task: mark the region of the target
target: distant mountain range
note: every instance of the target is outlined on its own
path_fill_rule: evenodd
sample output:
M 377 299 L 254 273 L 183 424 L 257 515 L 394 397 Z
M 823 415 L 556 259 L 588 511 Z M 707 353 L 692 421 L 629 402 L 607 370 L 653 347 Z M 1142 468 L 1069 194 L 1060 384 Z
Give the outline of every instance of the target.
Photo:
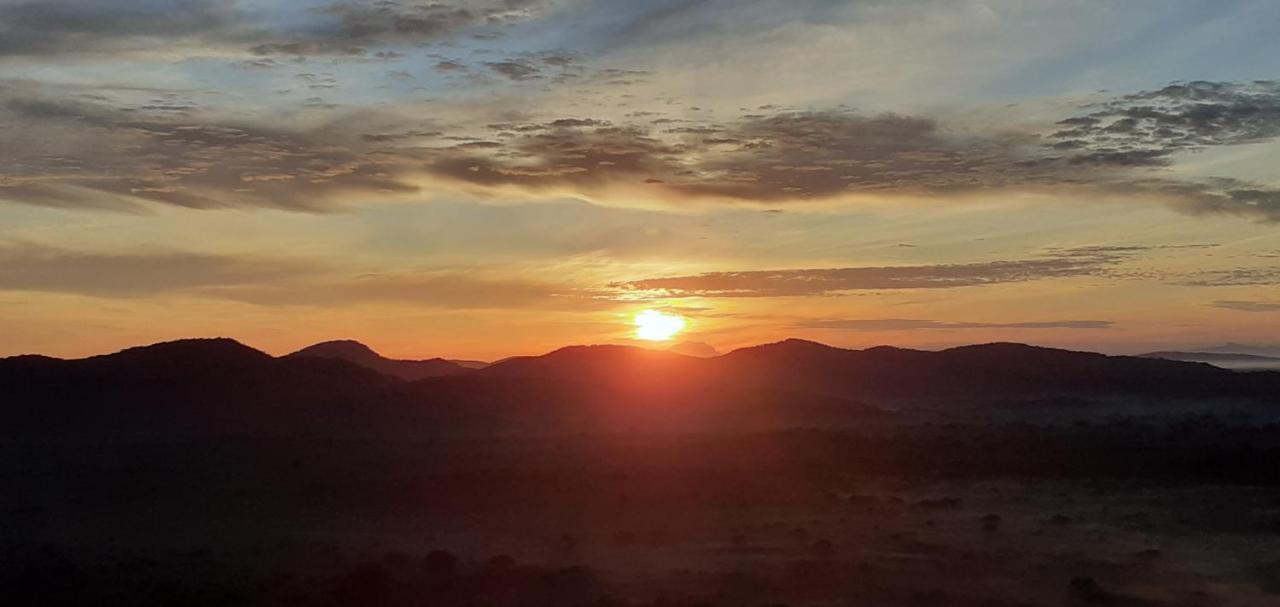
M 277 358 L 229 339 L 193 339 L 157 344 L 72 361 L 31 355 L 0 359 L 0 424 L 13 435 L 34 432 L 126 437 L 138 434 L 168 436 L 195 434 L 363 436 L 393 433 L 418 437 L 451 432 L 510 433 L 596 430 L 797 427 L 828 427 L 882 419 L 904 403 L 1023 406 L 1127 399 L 1158 402 L 1192 400 L 1280 403 L 1280 372 L 1236 373 L 1205 364 L 1152 357 L 1110 356 L 1008 343 L 967 346 L 935 352 L 886 347 L 852 350 L 793 339 L 704 358 L 626 346 L 571 346 L 538 356 L 513 357 L 478 369 L 443 359 L 412 361 L 387 359 L 357 341 L 326 342 Z
M 1229 342 L 1224 344 L 1208 347 L 1196 348 L 1192 351 L 1198 352 L 1241 354 L 1280 358 L 1280 345 L 1250 344 L 1244 344 Z
M 1280 370 L 1280 357 L 1266 356 L 1253 354 L 1214 350 L 1200 351 L 1160 351 L 1138 355 L 1142 357 L 1181 361 L 1206 363 L 1226 369 L 1240 371 Z M 1232 347 L 1229 345 L 1218 348 L 1227 348 Z
M 408 381 L 414 381 L 427 378 L 461 374 L 477 368 L 483 368 L 487 364 L 476 361 L 455 361 L 438 358 L 423 360 L 398 360 L 384 357 L 362 343 L 351 340 L 336 340 L 319 343 L 302 349 L 288 355 L 290 357 L 303 357 L 337 359 L 345 360 L 380 373 Z

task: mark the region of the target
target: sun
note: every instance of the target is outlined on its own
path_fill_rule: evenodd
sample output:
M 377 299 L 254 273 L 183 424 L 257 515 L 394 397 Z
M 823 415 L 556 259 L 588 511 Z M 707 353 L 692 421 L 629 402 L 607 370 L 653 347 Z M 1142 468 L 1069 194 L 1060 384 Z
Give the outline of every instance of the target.
M 634 321 L 636 328 L 636 337 L 643 340 L 654 341 L 665 341 L 670 339 L 684 328 L 687 322 L 685 318 L 678 315 L 647 309 L 636 314 Z

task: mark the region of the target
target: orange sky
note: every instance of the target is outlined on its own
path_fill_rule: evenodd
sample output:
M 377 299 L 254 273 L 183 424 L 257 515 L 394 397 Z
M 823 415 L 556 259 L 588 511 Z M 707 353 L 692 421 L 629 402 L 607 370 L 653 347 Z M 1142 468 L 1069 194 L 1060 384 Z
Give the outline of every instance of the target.
M 1254 26 L 1280 17 L 1275 3 L 1166 3 L 1158 27 L 1137 3 L 1083 10 L 1073 2 L 837 3 L 641 3 L 564 0 L 472 3 L 466 19 L 435 5 L 195 1 L 184 11 L 137 11 L 119 0 L 40 11 L 0 1 L 0 351 L 79 356 L 180 337 L 230 336 L 278 355 L 328 338 L 356 338 L 391 356 L 495 359 L 578 343 L 628 342 L 637 312 L 662 309 L 687 319 L 681 339 L 726 349 L 794 336 L 852 347 L 886 344 L 930 348 L 999 339 L 1123 353 L 1224 343 L 1280 343 L 1280 186 L 1273 159 L 1280 148 L 1280 43 Z M 434 23 L 431 29 L 396 27 L 410 16 Z

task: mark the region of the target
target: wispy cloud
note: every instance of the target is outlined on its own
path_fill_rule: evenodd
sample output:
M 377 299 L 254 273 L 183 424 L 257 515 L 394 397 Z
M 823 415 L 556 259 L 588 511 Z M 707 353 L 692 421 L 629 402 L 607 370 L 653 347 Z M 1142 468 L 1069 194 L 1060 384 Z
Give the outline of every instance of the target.
M 299 3 L 280 7 L 254 6 L 235 0 L 96 0 L 92 3 L 72 0 L 0 1 L 0 56 L 47 56 L 92 53 L 172 53 L 176 47 L 188 47 L 190 52 L 215 50 L 224 53 L 244 52 L 262 56 L 276 55 L 299 56 L 325 55 L 352 56 L 376 55 L 374 48 L 415 46 L 465 34 L 479 35 L 543 16 L 557 8 L 554 0 L 481 0 L 451 3 L 386 0 L 367 2 Z
M 311 261 L 164 250 L 116 251 L 82 251 L 24 242 L 0 244 L 0 291 L 23 291 L 73 294 L 107 298 L 134 298 L 173 294 L 274 306 L 306 306 L 327 307 L 366 303 L 408 303 L 423 307 L 452 309 L 557 308 L 589 309 L 609 305 L 607 301 L 585 295 L 571 287 L 516 277 L 489 276 L 451 271 L 408 271 L 371 274 L 345 267 Z
M 234 0 L 149 0 L 142 2 L 127 0 L 99 0 L 92 2 L 70 0 L 0 1 L 0 57 L 57 55 L 96 52 L 124 52 L 154 50 L 169 50 L 176 44 L 206 44 L 220 39 L 228 41 L 238 38 L 245 24 Z
M 252 206 L 320 212 L 340 205 L 342 196 L 406 194 L 418 188 L 394 176 L 401 161 L 362 153 L 358 140 L 347 145 L 320 137 L 315 133 L 299 133 L 250 124 L 200 120 L 161 109 L 123 108 L 85 100 L 61 100 L 14 88 L 0 88 L 0 127 L 6 127 L 7 144 L 0 151 L 0 199 L 47 206 L 131 209 L 148 202 L 204 209 Z
M 1280 190 L 1236 179 L 1179 180 L 1152 170 L 1170 164 L 1175 153 L 1272 139 L 1280 129 L 1280 84 L 1261 82 L 1246 86 L 1229 83 L 1197 83 L 1127 96 L 1101 110 L 1060 124 L 1071 128 L 1051 133 L 1017 132 L 967 131 L 926 116 L 888 114 L 865 115 L 845 110 L 749 113 L 729 121 L 688 120 L 598 124 L 529 123 L 497 125 L 500 144 L 480 154 L 440 150 L 429 167 L 433 173 L 461 182 L 486 187 L 519 187 L 531 192 L 571 190 L 606 201 L 612 190 L 670 200 L 711 199 L 776 203 L 838 199 L 856 195 L 903 195 L 945 197 L 991 191 L 1055 191 L 1167 200 L 1186 212 L 1236 214 L 1269 221 L 1280 220 Z M 1217 102 L 1194 105 L 1171 91 L 1205 89 L 1218 91 Z M 1163 99 L 1161 112 L 1136 103 L 1140 98 L 1154 104 Z
M 1253 267 L 1251 268 L 1236 268 L 1224 270 L 1213 270 L 1199 272 L 1191 275 L 1178 283 L 1186 286 L 1213 287 L 1263 285 L 1280 285 L 1280 268 L 1274 267 Z
M 397 303 L 429 308 L 458 309 L 512 309 L 557 308 L 587 309 L 604 305 L 608 302 L 574 296 L 572 288 L 516 278 L 487 278 L 459 272 L 405 272 L 347 277 L 321 276 L 285 284 L 260 283 L 203 289 L 197 293 L 202 296 L 240 301 L 264 306 L 308 306 L 327 307 L 366 303 Z
M 1114 326 L 1113 321 L 1097 320 L 1062 320 L 1015 322 L 962 322 L 912 319 L 816 319 L 796 323 L 792 327 L 803 329 L 825 329 L 859 331 L 952 330 L 993 329 L 1108 329 Z
M 18 202 L 69 207 L 126 208 L 149 201 L 198 208 L 258 206 L 313 211 L 335 209 L 352 200 L 370 201 L 459 187 L 480 195 L 546 197 L 577 196 L 605 204 L 627 205 L 638 199 L 681 207 L 695 201 L 771 204 L 840 200 L 858 196 L 921 196 L 947 200 L 984 193 L 1028 191 L 1164 200 L 1189 213 L 1235 214 L 1267 221 L 1280 220 L 1280 190 L 1236 179 L 1183 180 L 1152 172 L 1151 162 L 1122 161 L 1110 155 L 1136 153 L 1166 164 L 1174 151 L 1251 142 L 1275 136 L 1280 87 L 1258 82 L 1245 89 L 1226 83 L 1199 83 L 1182 88 L 1214 91 L 1212 118 L 1199 117 L 1204 110 L 1177 105 L 1191 92 L 1162 103 L 1153 124 L 1113 129 L 1105 116 L 1121 112 L 1143 115 L 1131 105 L 1114 106 L 1068 121 L 1076 135 L 1056 134 L 1057 144 L 1050 145 L 1036 132 L 965 131 L 929 117 L 891 114 L 866 115 L 846 110 L 811 111 L 765 110 L 722 121 L 641 117 L 619 121 L 572 113 L 539 120 L 450 125 L 379 112 L 349 112 L 318 98 L 313 105 L 330 118 L 287 128 L 259 121 L 235 120 L 178 97 L 131 105 L 66 95 L 34 85 L 0 87 L 0 124 L 19 144 L 0 148 L 0 198 Z M 511 80 L 531 79 L 541 73 L 534 59 L 488 63 Z M 1140 92 L 1114 103 L 1131 104 L 1173 95 Z M 332 77 L 306 71 L 308 86 L 330 86 Z
M 1239 300 L 1218 300 L 1209 304 L 1214 307 L 1246 312 L 1280 312 L 1280 301 L 1271 300 L 1261 301 Z
M 967 287 L 1057 278 L 1100 275 L 1127 256 L 1127 252 L 1107 249 L 1082 249 L 1069 251 L 1057 256 L 1035 259 L 935 265 L 766 270 L 734 272 L 712 272 L 696 275 L 650 278 L 614 283 L 609 286 L 624 295 L 662 297 L 764 297 L 828 295 L 860 290 L 927 289 Z
M 176 251 L 120 252 L 98 252 L 78 251 L 29 243 L 0 244 L 0 290 L 53 292 L 110 297 L 138 297 L 170 292 L 256 283 L 268 283 L 293 279 L 299 275 L 316 271 L 313 265 L 303 262 L 283 260 L 266 260 Z
M 1280 135 L 1280 81 L 1256 81 L 1248 83 L 1195 81 L 1186 83 L 1175 83 L 1160 89 L 1127 95 L 1100 104 L 1100 110 L 1058 122 L 1063 129 L 1050 135 L 1055 141 L 1051 147 L 1069 152 L 1068 161 L 1076 164 L 1129 166 L 1169 164 L 1171 155 L 1177 152 L 1199 150 L 1207 147 L 1251 143 L 1268 140 Z

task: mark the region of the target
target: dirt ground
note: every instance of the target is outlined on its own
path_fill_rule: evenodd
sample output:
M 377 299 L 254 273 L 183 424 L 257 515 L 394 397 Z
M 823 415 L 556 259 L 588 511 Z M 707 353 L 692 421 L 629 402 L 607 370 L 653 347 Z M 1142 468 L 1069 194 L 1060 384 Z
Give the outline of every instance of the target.
M 601 438 L 531 443 L 396 445 L 305 443 L 128 446 L 10 451 L 0 506 L 5 511 L 3 580 L 11 597 L 35 597 L 40 604 L 561 605 L 582 604 L 744 605 L 1280 605 L 1280 488 L 1166 479 L 934 474 L 875 471 L 836 459 L 788 459 L 755 443 L 676 444 L 636 439 L 621 447 Z

